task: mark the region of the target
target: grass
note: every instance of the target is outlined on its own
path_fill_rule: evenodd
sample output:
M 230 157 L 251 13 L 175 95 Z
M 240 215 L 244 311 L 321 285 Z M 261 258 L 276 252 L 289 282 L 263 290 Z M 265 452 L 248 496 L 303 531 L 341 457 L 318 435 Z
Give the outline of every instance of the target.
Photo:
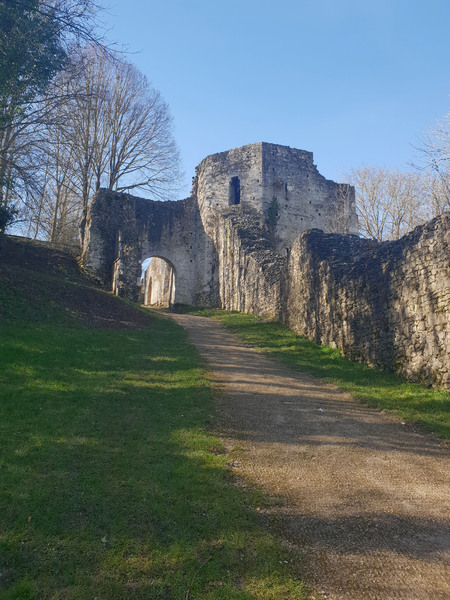
M 258 350 L 268 354 L 294 369 L 308 373 L 332 383 L 373 407 L 391 411 L 403 420 L 415 423 L 425 430 L 433 432 L 443 439 L 450 439 L 450 395 L 444 391 L 435 390 L 409 382 L 395 374 L 356 363 L 342 357 L 337 350 L 327 346 L 319 346 L 296 334 L 283 325 L 254 315 L 210 309 L 193 309 L 183 307 L 186 312 L 220 319 L 223 323 L 246 343 Z
M 300 579 L 302 566 L 298 555 L 282 545 L 260 525 L 257 509 L 268 502 L 256 489 L 237 487 L 229 474 L 228 457 L 218 439 L 209 434 L 215 421 L 212 394 L 202 363 L 181 329 L 170 320 L 155 316 L 144 329 L 101 329 L 103 316 L 130 321 L 134 308 L 91 289 L 70 262 L 54 263 L 48 255 L 48 269 L 31 248 L 26 250 L 30 266 L 0 264 L 0 532 L 0 600 L 260 600 L 304 600 L 313 596 Z M 199 313 L 219 317 L 250 345 L 273 355 L 293 367 L 338 383 L 357 397 L 375 405 L 391 408 L 410 420 L 421 422 L 441 435 L 448 434 L 448 394 L 434 392 L 342 359 L 335 350 L 315 346 L 279 325 L 248 315 L 210 311 Z M 98 303 L 100 311 L 89 310 Z
M 297 557 L 259 526 L 256 507 L 264 506 L 264 498 L 255 490 L 234 486 L 220 441 L 209 434 L 214 415 L 211 392 L 202 363 L 181 329 L 170 320 L 155 316 L 146 330 L 89 329 L 58 305 L 48 307 L 39 300 L 40 289 L 35 280 L 36 309 L 20 291 L 2 289 L 0 302 L 4 317 L 0 329 L 0 599 L 5 600 L 153 600 L 235 599 L 300 600 L 312 597 L 298 577 L 302 567 Z

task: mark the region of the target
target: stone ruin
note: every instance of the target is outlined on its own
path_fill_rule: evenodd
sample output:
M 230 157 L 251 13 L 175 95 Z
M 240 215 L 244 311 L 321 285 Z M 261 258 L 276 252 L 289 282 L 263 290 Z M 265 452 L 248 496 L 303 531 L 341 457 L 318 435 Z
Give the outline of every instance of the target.
M 87 222 L 83 259 L 85 266 L 117 294 L 137 301 L 148 292 L 141 289 L 142 264 L 145 259 L 152 257 L 163 259 L 176 274 L 173 303 L 222 306 L 220 290 L 221 285 L 218 238 L 222 236 L 217 228 L 222 219 L 232 215 L 249 218 L 256 224 L 262 236 L 269 237 L 274 250 L 285 256 L 300 232 L 313 228 L 357 233 L 357 225 L 353 188 L 326 180 L 314 166 L 312 153 L 272 144 L 257 143 L 207 157 L 197 167 L 191 197 L 175 202 L 156 202 L 127 195 L 100 190 L 93 202 Z M 339 229 L 339 215 L 348 214 L 347 222 Z
M 353 187 L 328 181 L 318 172 L 310 152 L 267 143 L 257 143 L 206 157 L 197 168 L 190 197 L 176 202 L 157 202 L 100 189 L 94 199 L 87 218 L 83 258 L 84 267 L 116 294 L 150 305 L 190 304 L 265 314 L 278 319 L 317 343 L 333 345 L 346 355 L 369 364 L 396 370 L 412 379 L 450 389 L 450 215 L 444 215 L 418 228 L 397 242 L 379 243 L 359 238 Z

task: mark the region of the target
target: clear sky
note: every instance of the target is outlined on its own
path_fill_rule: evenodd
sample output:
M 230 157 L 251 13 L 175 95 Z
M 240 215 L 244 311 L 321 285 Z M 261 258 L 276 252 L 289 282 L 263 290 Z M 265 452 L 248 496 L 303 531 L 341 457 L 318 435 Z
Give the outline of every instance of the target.
M 340 180 L 346 169 L 363 163 L 403 168 L 415 155 L 412 147 L 420 133 L 450 109 L 450 0 L 226 0 L 110 0 L 109 37 L 128 46 L 130 60 L 144 73 L 169 104 L 186 176 L 180 198 L 188 195 L 195 166 L 207 155 L 258 141 L 272 142 L 312 151 L 320 172 L 329 179 Z

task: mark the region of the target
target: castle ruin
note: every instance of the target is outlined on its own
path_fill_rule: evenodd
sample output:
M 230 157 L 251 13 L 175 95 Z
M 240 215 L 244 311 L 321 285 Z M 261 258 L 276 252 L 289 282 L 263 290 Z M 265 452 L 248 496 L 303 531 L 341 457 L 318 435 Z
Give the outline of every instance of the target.
M 395 369 L 411 378 L 450 389 L 450 215 L 445 215 L 415 230 L 397 242 L 378 243 L 357 238 L 358 226 L 352 186 L 326 180 L 314 166 L 312 153 L 274 144 L 257 143 L 206 157 L 197 167 L 190 198 L 174 202 L 157 202 L 104 190 L 98 192 L 89 211 L 83 253 L 83 265 L 115 293 L 133 300 L 153 304 L 164 302 L 208 306 L 270 315 L 286 323 L 296 331 L 319 343 L 333 345 L 352 358 L 385 368 Z M 141 265 L 154 257 L 143 276 Z

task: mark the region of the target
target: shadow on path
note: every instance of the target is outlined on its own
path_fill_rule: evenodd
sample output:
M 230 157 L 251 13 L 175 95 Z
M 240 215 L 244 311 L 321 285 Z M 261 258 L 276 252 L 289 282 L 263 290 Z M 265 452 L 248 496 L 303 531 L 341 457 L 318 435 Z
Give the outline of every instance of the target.
M 217 403 L 221 434 L 233 457 L 233 469 L 242 479 L 255 483 L 275 501 L 270 509 L 260 510 L 261 518 L 290 545 L 294 545 L 303 556 L 305 578 L 320 588 L 329 600 L 431 600 L 450 599 L 449 525 L 448 521 L 450 490 L 448 454 L 433 436 L 418 433 L 394 417 L 363 406 L 345 393 L 308 375 L 294 372 L 244 345 L 217 321 L 188 315 L 173 315 L 174 319 L 188 330 L 190 338 L 210 365 L 212 381 L 218 386 Z

